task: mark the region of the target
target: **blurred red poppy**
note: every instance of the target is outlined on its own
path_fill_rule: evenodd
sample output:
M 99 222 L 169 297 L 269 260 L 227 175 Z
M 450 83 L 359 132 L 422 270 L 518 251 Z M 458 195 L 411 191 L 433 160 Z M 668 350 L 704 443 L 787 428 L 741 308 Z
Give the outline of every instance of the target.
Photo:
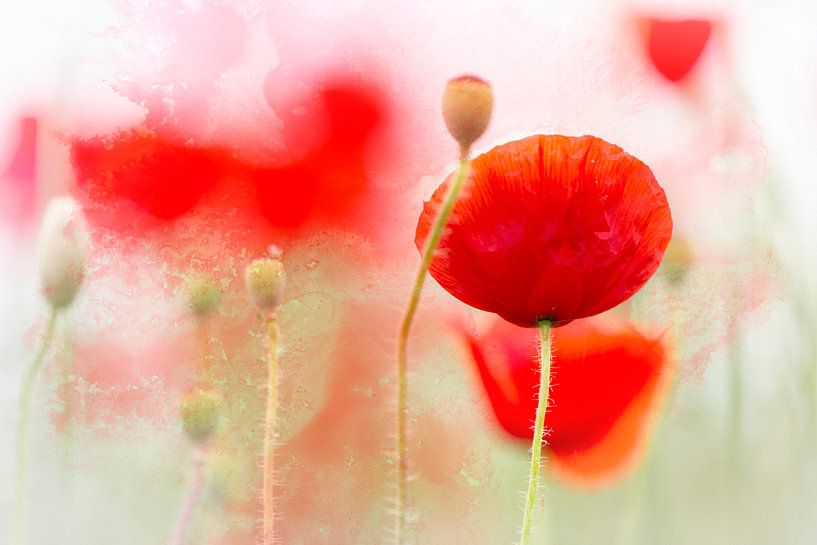
M 562 474 L 586 482 L 597 482 L 620 473 L 634 460 L 649 429 L 670 368 L 666 349 L 661 340 L 647 337 L 631 326 L 606 327 L 598 319 L 574 323 L 555 331 L 553 337 L 553 363 L 546 425 L 550 432 L 545 439 L 551 462 Z M 533 436 L 532 426 L 536 410 L 539 374 L 537 333 L 497 319 L 485 335 L 478 337 L 466 333 L 468 345 L 495 416 L 504 431 L 528 444 Z
M 276 227 L 295 227 L 304 222 L 312 212 L 336 217 L 347 209 L 366 187 L 368 180 L 365 165 L 366 147 L 373 133 L 383 122 L 386 112 L 385 101 L 378 90 L 356 84 L 336 82 L 322 87 L 308 115 L 299 119 L 294 116 L 284 116 L 287 135 L 292 134 L 294 141 L 303 140 L 297 137 L 298 133 L 308 132 L 314 147 L 301 158 L 279 167 L 250 167 L 262 214 Z
M 545 319 L 557 326 L 610 309 L 635 293 L 657 269 L 672 233 L 672 222 L 666 196 L 647 166 L 618 147 L 593 136 L 574 137 L 538 135 L 501 145 L 475 159 L 466 185 L 454 208 L 429 272 L 449 293 L 475 308 L 495 313 L 518 326 L 531 327 Z M 421 214 L 416 233 L 416 246 L 421 249 L 451 181 L 450 176 L 435 192 Z
M 677 82 L 684 78 L 692 69 L 700 57 L 708 41 L 712 31 L 712 23 L 706 20 L 698 19 L 683 20 L 655 19 L 646 20 L 647 28 L 647 52 L 654 66 L 664 77 L 673 82 Z
M 24 223 L 32 217 L 36 208 L 37 192 L 36 176 L 37 138 L 39 130 L 39 121 L 35 117 L 23 116 L 18 119 L 19 135 L 9 161 L 0 173 L 0 211 L 4 217 L 10 218 L 13 224 Z
M 311 148 L 304 151 L 296 146 L 297 158 L 288 153 L 270 157 L 263 163 L 246 157 L 257 157 L 258 142 L 237 143 L 234 149 L 189 144 L 186 137 L 169 137 L 164 127 L 131 129 L 112 136 L 72 141 L 72 154 L 81 200 L 85 203 L 90 221 L 118 230 L 130 227 L 133 221 L 117 203 L 123 199 L 132 202 L 138 211 L 161 221 L 171 221 L 187 213 L 217 186 L 227 194 L 246 181 L 250 183 L 257 202 L 249 207 L 233 198 L 218 198 L 219 206 L 257 209 L 274 227 L 295 229 L 314 216 L 338 220 L 361 195 L 368 182 L 364 155 L 373 133 L 385 117 L 386 104 L 381 90 L 373 86 L 344 80 L 325 82 L 313 97 L 298 108 L 308 114 L 291 122 L 300 124 L 296 132 L 289 126 L 284 134 L 309 131 Z
M 231 166 L 229 154 L 223 150 L 188 145 L 158 136 L 155 132 L 143 129 L 133 129 L 108 137 L 74 141 L 72 147 L 72 157 L 79 185 L 88 189 L 91 202 L 102 208 L 110 206 L 114 198 L 124 198 L 133 202 L 143 211 L 159 219 L 172 220 L 190 210 L 215 184 Z M 95 219 L 92 212 L 90 218 Z

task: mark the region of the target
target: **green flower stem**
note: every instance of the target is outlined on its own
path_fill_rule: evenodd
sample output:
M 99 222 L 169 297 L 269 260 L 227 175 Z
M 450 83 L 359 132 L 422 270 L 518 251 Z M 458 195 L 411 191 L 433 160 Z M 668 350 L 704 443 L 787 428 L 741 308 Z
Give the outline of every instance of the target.
M 264 440 L 263 471 L 263 545 L 272 545 L 274 541 L 274 501 L 275 467 L 274 460 L 277 425 L 278 392 L 279 376 L 278 345 L 280 335 L 277 317 L 274 313 L 267 319 L 268 339 L 268 352 L 267 356 L 268 370 L 268 385 Z
M 538 325 L 540 331 L 541 345 L 540 358 L 541 362 L 540 375 L 540 384 L 538 394 L 538 401 L 534 426 L 534 433 L 531 450 L 531 461 L 527 494 L 520 540 L 520 545 L 529 545 L 534 507 L 536 503 L 540 472 L 545 415 L 547 410 L 550 385 L 551 351 L 551 322 L 543 319 Z
M 419 302 L 424 282 L 432 261 L 433 255 L 442 235 L 443 230 L 452 211 L 469 169 L 468 149 L 462 151 L 457 173 L 427 240 L 407 309 L 402 321 L 398 337 L 397 354 L 397 411 L 396 415 L 397 437 L 396 453 L 397 481 L 395 543 L 401 545 L 404 540 L 407 476 L 407 445 L 406 441 L 407 395 L 407 343 L 410 330 Z
M 24 502 L 25 461 L 28 438 L 28 432 L 30 416 L 30 405 L 34 381 L 43 362 L 53 339 L 58 311 L 52 307 L 39 347 L 33 359 L 26 370 L 23 379 L 20 398 L 18 427 L 17 458 L 15 482 L 15 496 L 12 545 L 19 545 L 22 541 Z
M 194 453 L 193 466 L 193 479 L 183 507 L 176 524 L 171 541 L 171 545 L 182 545 L 191 523 L 196 509 L 200 501 L 205 483 L 205 468 L 206 454 L 204 449 L 200 448 Z
M 728 336 L 729 340 L 728 377 L 728 393 L 729 405 L 728 409 L 727 440 L 728 458 L 733 471 L 739 479 L 742 468 L 742 450 L 741 446 L 742 436 L 743 387 L 741 372 L 741 343 L 739 322 L 730 326 L 731 330 Z

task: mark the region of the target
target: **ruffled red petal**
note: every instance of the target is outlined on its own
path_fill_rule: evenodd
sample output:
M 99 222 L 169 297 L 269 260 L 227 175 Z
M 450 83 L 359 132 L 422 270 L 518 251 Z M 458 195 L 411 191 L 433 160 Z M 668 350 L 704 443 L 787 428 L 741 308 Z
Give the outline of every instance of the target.
M 559 324 L 605 311 L 627 299 L 642 286 L 658 268 L 673 228 L 667 198 L 647 166 L 618 147 L 593 136 L 574 137 L 538 135 L 501 145 L 473 160 L 468 180 L 452 212 L 429 272 L 451 294 L 473 307 L 496 313 L 516 325 L 531 327 L 544 318 Z M 416 233 L 416 246 L 421 249 L 448 190 L 451 176 L 435 192 L 421 214 Z
M 545 423 L 547 431 L 546 444 L 556 467 L 573 476 L 592 481 L 620 470 L 634 457 L 652 421 L 660 392 L 670 368 L 665 347 L 661 341 L 646 337 L 630 326 L 608 329 L 583 321 L 554 331 L 550 397 Z M 470 352 L 486 390 L 492 410 L 502 428 L 514 437 L 529 441 L 533 437 L 532 426 L 535 415 L 538 384 L 538 335 L 534 332 L 498 320 L 488 333 L 480 338 L 468 336 Z
M 712 31 L 712 22 L 704 20 L 672 20 L 648 19 L 648 25 L 647 48 L 650 59 L 658 71 L 670 81 L 676 82 L 684 78 L 691 70 L 701 55 L 708 41 Z

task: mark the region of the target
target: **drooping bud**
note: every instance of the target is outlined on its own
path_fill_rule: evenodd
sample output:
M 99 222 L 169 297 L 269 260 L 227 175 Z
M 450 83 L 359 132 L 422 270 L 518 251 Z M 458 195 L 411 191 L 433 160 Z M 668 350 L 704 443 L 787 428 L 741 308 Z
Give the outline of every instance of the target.
M 691 267 L 694 258 L 691 246 L 685 239 L 681 238 L 673 237 L 667 247 L 662 264 L 665 276 L 671 285 L 678 285 L 684 281 Z
M 191 311 L 196 318 L 203 318 L 211 313 L 217 306 L 219 302 L 221 294 L 215 283 L 208 279 L 200 276 L 195 276 L 188 281 L 187 289 L 188 301 L 188 305 Z
M 217 428 L 223 400 L 219 394 L 211 390 L 197 389 L 186 394 L 182 399 L 180 410 L 181 418 L 184 430 L 190 439 L 197 444 L 203 444 L 209 440 Z
M 269 257 L 257 259 L 250 263 L 245 271 L 245 281 L 248 291 L 257 307 L 262 311 L 274 312 L 282 302 L 285 283 L 285 273 L 281 259 L 281 251 L 275 246 L 269 248 Z
M 78 204 L 70 198 L 60 197 L 50 201 L 44 215 L 39 238 L 39 258 L 41 290 L 45 298 L 54 309 L 61 309 L 71 305 L 84 279 L 88 239 L 87 229 Z
M 485 81 L 475 75 L 463 75 L 449 81 L 444 91 L 442 101 L 442 110 L 444 121 L 449 132 L 460 145 L 463 154 L 467 154 L 472 144 L 485 132 L 491 117 L 493 102 L 491 86 Z

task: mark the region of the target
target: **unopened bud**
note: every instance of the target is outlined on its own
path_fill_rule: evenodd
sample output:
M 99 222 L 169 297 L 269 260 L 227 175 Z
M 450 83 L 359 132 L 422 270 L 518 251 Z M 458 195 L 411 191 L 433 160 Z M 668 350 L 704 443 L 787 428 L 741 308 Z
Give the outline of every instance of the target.
M 449 81 L 444 91 L 442 101 L 442 111 L 444 120 L 449 132 L 459 144 L 463 153 L 467 153 L 473 143 L 485 132 L 491 117 L 493 102 L 491 86 L 481 78 L 471 75 L 464 75 Z
M 188 283 L 187 287 L 188 303 L 190 310 L 196 318 L 202 318 L 210 314 L 218 305 L 220 298 L 220 293 L 214 282 L 202 277 L 193 277 Z
M 188 393 L 183 397 L 180 410 L 183 427 L 187 435 L 194 443 L 201 444 L 207 442 L 216 430 L 222 407 L 222 397 L 214 391 L 198 389 Z
M 245 271 L 245 282 L 248 290 L 255 304 L 260 310 L 271 312 L 276 310 L 282 302 L 285 283 L 285 273 L 280 256 L 280 251 L 271 248 L 271 257 L 258 259 L 249 264 Z
M 694 258 L 690 244 L 684 238 L 673 238 L 670 242 L 666 250 L 663 260 L 664 275 L 671 284 L 676 285 L 682 283 L 685 279 L 691 267 Z
M 39 257 L 41 290 L 45 298 L 54 309 L 61 309 L 67 307 L 72 303 L 84 279 L 88 238 L 84 220 L 77 203 L 69 198 L 62 197 L 50 200 L 44 216 L 39 239 Z

